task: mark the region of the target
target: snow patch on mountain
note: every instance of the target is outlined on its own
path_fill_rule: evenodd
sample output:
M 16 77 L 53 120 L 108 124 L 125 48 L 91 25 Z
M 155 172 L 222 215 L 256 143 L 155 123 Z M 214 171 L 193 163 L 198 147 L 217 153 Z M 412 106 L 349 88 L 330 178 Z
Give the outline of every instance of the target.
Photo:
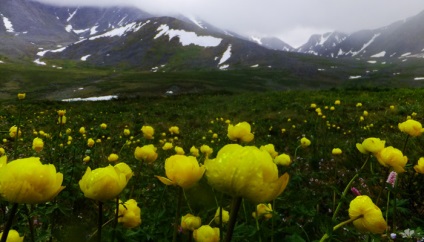
M 46 63 L 41 61 L 40 60 L 39 58 L 33 61 L 33 62 L 39 65 L 46 65 Z
M 7 32 L 13 33 L 14 31 L 13 25 L 11 21 L 6 17 L 2 14 L 0 14 L 3 20 L 3 22 Z
M 168 35 L 170 40 L 175 37 L 179 37 L 179 42 L 184 46 L 186 46 L 192 44 L 203 47 L 215 47 L 219 45 L 223 39 L 210 36 L 199 36 L 194 32 L 188 32 L 184 30 L 179 30 L 171 29 L 165 24 L 163 24 L 158 27 L 157 31 L 159 31 L 159 33 L 153 38 L 156 39 L 164 35 Z
M 45 50 L 38 52 L 37 51 L 37 56 L 43 57 L 47 52 L 60 52 L 64 51 L 67 47 L 63 47 L 53 50 Z
M 97 33 L 98 31 L 97 30 L 98 26 L 96 25 L 97 26 L 93 26 L 90 30 L 90 35 L 93 35 Z
M 415 77 L 414 80 L 424 80 L 424 77 Z
M 377 58 L 384 57 L 386 53 L 386 51 L 381 51 L 383 52 L 380 52 L 371 56 L 371 58 Z
M 253 36 L 249 37 L 251 38 L 251 40 L 259 44 L 259 45 L 263 45 L 262 40 L 261 42 L 261 38 Z
M 82 101 L 107 101 L 115 99 L 118 99 L 118 96 L 116 95 L 109 95 L 107 96 L 92 97 L 86 98 L 78 98 L 62 99 L 63 102 L 67 102 Z
M 78 8 L 76 9 L 75 9 L 73 13 L 70 14 L 66 21 L 69 22 L 77 12 Z
M 73 28 L 72 25 L 68 24 L 65 28 L 65 29 L 67 32 L 71 32 Z
M 81 57 L 81 61 L 86 61 L 88 57 L 92 56 L 89 54 Z
M 202 25 L 201 21 L 198 20 L 191 16 L 189 17 L 188 17 L 190 21 L 191 21 L 198 26 L 203 29 L 206 29 L 206 27 Z
M 128 32 L 136 32 L 146 24 L 147 24 L 147 22 L 143 24 L 138 24 L 134 22 L 118 28 L 116 28 L 100 35 L 94 36 L 89 38 L 89 40 L 92 40 L 105 37 L 115 37 L 119 36 L 119 37 L 124 35 Z
M 218 64 L 218 66 L 226 62 L 231 56 L 231 46 L 232 48 L 231 44 L 230 44 L 227 49 L 223 54 Z
M 380 36 L 381 33 L 376 33 L 378 34 L 374 34 L 374 35 L 368 42 L 364 44 L 362 48 L 358 51 L 357 52 L 353 52 L 352 56 L 355 56 L 365 50 L 378 36 Z

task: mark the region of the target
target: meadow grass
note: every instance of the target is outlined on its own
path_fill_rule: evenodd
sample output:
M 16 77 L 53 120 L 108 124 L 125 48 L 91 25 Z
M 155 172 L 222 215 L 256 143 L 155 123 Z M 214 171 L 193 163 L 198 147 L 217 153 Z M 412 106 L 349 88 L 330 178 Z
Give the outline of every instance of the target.
M 318 91 L 244 92 L 235 94 L 223 93 L 127 98 L 105 102 L 73 103 L 39 100 L 34 93 L 28 93 L 25 100 L 19 101 L 15 98 L 3 102 L 0 111 L 0 128 L 3 141 L 0 147 L 4 148 L 9 160 L 33 156 L 41 157 L 42 163 L 53 163 L 64 176 L 65 189 L 51 202 L 45 204 L 20 206 L 16 220 L 13 227 L 29 239 L 30 229 L 28 222 L 34 225 L 35 241 L 85 241 L 95 237 L 97 217 L 97 204 L 83 195 L 78 184 L 87 167 L 95 168 L 109 165 L 107 158 L 111 153 L 119 154 L 119 161 L 126 162 L 133 170 L 134 176 L 119 197 L 122 201 L 135 198 L 142 212 L 142 223 L 138 228 L 126 229 L 118 224 L 116 231 L 111 221 L 114 216 L 114 201 L 106 202 L 104 208 L 104 238 L 110 238 L 114 232 L 118 241 L 171 241 L 173 233 L 177 199 L 177 188 L 163 185 L 154 175 L 165 176 L 164 161 L 176 151 L 162 149 L 163 143 L 167 141 L 183 148 L 188 155 L 191 146 L 209 145 L 214 151 L 211 157 L 215 157 L 219 149 L 232 142 L 227 137 L 227 120 L 234 124 L 244 121 L 250 122 L 255 139 L 246 145 L 260 146 L 272 143 L 279 154 L 286 153 L 292 158 L 292 165 L 279 168 L 280 173 L 286 172 L 290 173 L 290 180 L 285 192 L 273 201 L 273 219 L 256 221 L 252 216 L 255 206 L 247 200 L 243 200 L 234 232 L 233 241 L 318 241 L 326 232 L 334 241 L 391 241 L 390 234 L 395 232 L 399 241 L 406 229 L 414 230 L 413 239 L 423 238 L 424 192 L 424 175 L 415 172 L 413 167 L 424 154 L 424 141 L 422 137 L 409 137 L 398 129 L 398 124 L 410 118 L 422 122 L 424 111 L 422 100 L 424 89 L 390 89 L 371 91 L 338 90 Z M 349 218 L 347 211 L 354 194 L 349 192 L 343 197 L 342 192 L 357 173 L 360 177 L 351 184 L 364 195 L 368 195 L 388 218 L 389 229 L 382 235 L 359 232 L 350 224 L 337 231 L 331 231 L 335 225 Z M 217 227 L 213 220 L 218 205 L 229 211 L 231 196 L 214 191 L 208 184 L 205 177 L 196 186 L 185 191 L 180 214 L 192 213 L 202 218 L 202 222 Z M 386 145 L 400 149 L 408 159 L 405 173 L 400 173 L 396 187 L 391 189 L 385 183 L 389 169 L 380 165 L 376 158 L 359 152 L 355 145 L 369 137 L 377 137 L 386 141 Z M 135 147 L 152 144 L 157 148 L 158 158 L 152 165 L 136 160 L 134 156 Z M 8 129 L 19 122 L 23 135 L 17 142 L 9 136 Z M 140 130 L 143 125 L 151 125 L 155 130 L 154 140 L 146 140 Z M 31 149 L 34 137 L 41 137 L 45 143 L 44 148 L 39 154 Z M 58 125 L 57 110 L 66 110 L 67 124 Z M 9 204 L 1 200 L 1 220 L 5 221 Z M 302 136 L 311 140 L 311 145 L 305 148 L 299 147 Z M 180 135 L 171 135 L 168 128 L 177 125 L 180 129 Z M 189 235 L 185 232 L 177 234 L 179 239 L 187 242 Z M 98 141 L 92 148 L 87 146 L 88 137 Z M 332 148 L 339 148 L 344 152 L 340 155 L 332 155 Z M 315 108 L 311 108 L 312 102 L 323 111 L 319 116 Z M 337 216 L 332 217 L 339 202 L 341 206 Z M 202 164 L 206 158 L 202 153 L 197 159 Z M 78 130 L 84 126 L 87 132 L 84 136 Z M 91 156 L 89 163 L 82 162 L 85 156 Z M 367 159 L 367 164 L 363 170 L 358 170 Z M 124 129 L 130 129 L 130 135 L 124 135 Z M 106 129 L 99 128 L 102 123 L 108 124 Z M 225 233 L 226 224 L 220 233 Z M 334 103 L 340 99 L 340 106 Z

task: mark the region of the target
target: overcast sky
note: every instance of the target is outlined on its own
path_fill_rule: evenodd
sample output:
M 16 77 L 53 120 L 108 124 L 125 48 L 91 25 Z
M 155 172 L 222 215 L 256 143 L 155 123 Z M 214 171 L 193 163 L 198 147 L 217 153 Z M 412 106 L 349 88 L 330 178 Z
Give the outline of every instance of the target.
M 181 13 L 199 18 L 206 21 L 215 26 L 247 35 L 252 35 L 260 37 L 271 36 L 277 37 L 294 47 L 298 47 L 307 41 L 311 34 L 320 33 L 336 30 L 348 33 L 363 29 L 372 29 L 385 26 L 397 21 L 413 16 L 424 10 L 424 0 L 418 0 L 149 0 L 39 0 L 37 1 L 66 5 L 88 5 L 110 5 L 125 4 L 137 6 L 146 11 L 155 14 Z

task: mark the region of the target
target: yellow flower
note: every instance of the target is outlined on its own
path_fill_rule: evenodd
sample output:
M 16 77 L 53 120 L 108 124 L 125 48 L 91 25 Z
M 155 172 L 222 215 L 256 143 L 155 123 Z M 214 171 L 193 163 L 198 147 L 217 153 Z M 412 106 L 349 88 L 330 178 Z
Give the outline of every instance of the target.
M 179 127 L 175 126 L 173 126 L 169 128 L 169 132 L 172 134 L 179 134 L 180 130 L 179 132 Z
M 169 142 L 166 142 L 162 147 L 163 150 L 168 150 L 173 148 L 173 144 Z
M 83 159 L 84 164 L 85 163 L 89 162 L 91 158 L 89 157 L 91 156 L 85 156 Z
M 357 143 L 356 145 L 357 149 L 362 153 L 365 154 L 372 153 L 376 153 L 380 151 L 384 148 L 385 144 L 385 141 L 378 138 L 371 137 L 366 139 L 361 143 L 363 144 Z
M 267 151 L 271 156 L 272 158 L 276 158 L 278 156 L 278 152 L 276 152 L 273 144 L 266 144 L 268 145 L 261 146 L 260 149 L 263 150 Z
M 67 119 L 66 116 L 61 116 L 59 117 L 58 118 L 58 124 L 62 125 L 66 124 Z
M 87 141 L 87 146 L 91 148 L 92 147 L 94 146 L 95 142 L 92 138 L 89 138 Z
M 198 149 L 194 146 L 193 145 L 190 149 L 190 152 L 193 156 L 198 157 L 199 155 L 199 149 Z
M 184 149 L 181 147 L 177 146 L 176 145 L 174 149 L 175 151 L 178 155 L 184 155 L 185 153 Z
M 256 208 L 256 212 L 253 212 L 252 215 L 253 217 L 258 219 L 262 217 L 266 220 L 272 218 L 272 211 L 273 213 L 272 207 L 270 203 L 266 204 L 263 203 L 259 204 L 258 204 Z
M 379 152 L 375 154 L 376 157 L 380 164 L 386 167 L 391 167 L 398 173 L 406 172 L 404 168 L 408 160 L 408 158 L 402 154 L 400 150 L 395 148 L 391 146 L 390 146 L 383 149 Z
M 37 152 L 43 151 L 42 150 L 44 146 L 44 143 L 42 139 L 40 138 L 34 138 L 32 148 L 34 150 Z
M 11 229 L 8 234 L 6 242 L 23 242 L 24 240 L 24 236 L 20 237 L 19 233 L 15 230 Z M 2 237 L 3 233 L 2 231 L 0 234 L 0 238 Z
M 125 136 L 129 136 L 131 132 L 130 131 L 130 130 L 126 128 L 126 130 L 125 128 L 123 132 Z
M 149 139 L 153 139 L 154 131 L 153 127 L 149 126 L 142 126 L 141 130 L 143 134 L 144 138 Z
M 396 109 L 395 108 L 395 106 L 394 105 L 390 105 L 390 107 L 388 107 L 392 110 Z
M 103 123 L 100 125 L 101 129 L 106 129 L 107 128 L 107 124 L 105 123 Z
M 16 135 L 18 131 L 16 130 L 18 129 L 16 125 L 12 126 L 9 130 L 9 136 L 12 138 L 16 138 Z M 18 138 L 21 137 L 22 133 L 20 128 L 19 130 L 19 133 Z
M 289 166 L 292 162 L 290 156 L 286 154 L 282 154 L 274 158 L 274 163 L 277 165 L 285 166 Z
M 206 176 L 210 185 L 217 190 L 226 193 L 235 197 L 244 197 L 256 203 L 266 202 L 274 199 L 284 191 L 290 176 L 286 173 L 278 178 L 278 171 L 277 167 L 269 153 L 252 146 L 248 146 L 244 147 L 237 144 L 230 144 L 224 146 L 218 153 L 216 159 L 209 159 L 205 161 L 206 171 Z
M 88 166 L 85 173 L 79 182 L 79 186 L 85 197 L 95 200 L 100 201 L 104 201 L 112 199 L 119 195 L 128 183 L 127 175 L 123 172 L 122 172 L 120 168 L 109 165 L 109 166 L 92 170 Z
M 421 157 L 418 161 L 417 165 L 414 166 L 414 170 L 418 173 L 424 174 L 424 157 Z
M 5 152 L 4 148 L 1 148 L 0 146 L 0 157 L 4 155 L 5 153 Z
M 314 109 L 318 107 L 317 106 L 315 103 L 311 103 L 310 108 Z
M 332 151 L 333 156 L 334 155 L 338 155 L 342 154 L 342 150 L 339 148 L 333 148 Z
M 197 229 L 201 226 L 201 218 L 200 218 L 189 213 L 184 216 L 181 217 L 181 226 L 183 230 L 188 230 L 193 231 Z
M 362 103 L 358 103 L 357 102 L 356 107 L 362 107 Z
M 194 238 L 196 242 L 218 242 L 220 239 L 220 233 L 219 228 L 212 228 L 211 226 L 207 225 L 203 225 L 198 229 L 193 231 L 193 238 Z
M 57 112 L 60 117 L 64 116 L 66 114 L 66 110 L 58 110 Z
M 336 105 L 340 105 L 341 104 L 340 100 L 337 100 L 333 103 Z
M 124 203 L 123 204 L 120 200 L 118 214 L 118 222 L 123 224 L 124 227 L 129 228 L 133 228 L 139 226 L 141 223 L 141 214 L 140 216 L 141 211 L 137 204 L 137 203 L 134 199 L 130 199 Z
M 207 157 L 213 153 L 213 149 L 207 145 L 202 145 L 200 148 L 200 150 L 202 153 L 206 155 L 206 157 Z
M 249 123 L 247 122 L 241 122 L 234 126 L 235 125 L 229 124 L 228 127 L 228 131 L 227 135 L 230 140 L 235 141 L 240 141 L 248 143 L 254 139 L 254 134 L 251 133 L 251 127 Z
M 400 131 L 408 134 L 411 136 L 415 137 L 416 136 L 420 136 L 424 130 L 421 123 L 415 120 L 411 119 L 410 119 L 406 121 L 398 124 L 398 127 Z
M 201 179 L 205 171 L 204 166 L 200 167 L 197 160 L 194 156 L 174 155 L 166 159 L 165 164 L 165 171 L 167 178 L 160 176 L 156 176 L 160 181 L 166 185 L 178 185 L 184 189 L 192 187 L 196 183 Z
M 134 154 L 135 158 L 140 161 L 145 161 L 148 163 L 152 163 L 157 159 L 158 155 L 156 152 L 157 148 L 154 145 L 150 144 L 151 145 L 145 145 L 142 147 L 136 147 Z
M 119 157 L 117 154 L 113 153 L 108 156 L 108 161 L 110 162 L 114 162 L 118 161 Z
M 129 165 L 123 162 L 121 162 L 117 164 L 113 167 L 117 170 L 117 171 L 124 174 L 126 178 L 127 181 L 129 181 L 129 179 L 133 176 L 133 172 L 129 166 Z
M 228 222 L 230 216 L 228 211 L 224 209 L 222 209 L 222 223 L 224 224 Z M 216 212 L 215 215 L 214 220 L 216 224 L 219 224 L 220 222 L 220 207 L 218 207 Z
M 1 167 L 0 172 L 0 193 L 4 199 L 10 202 L 33 204 L 43 203 L 51 200 L 58 195 L 59 192 L 65 188 L 62 184 L 63 178 L 63 173 L 56 173 L 56 168 L 53 164 L 44 165 L 40 162 L 40 158 L 36 157 L 31 157 L 29 158 L 19 159 L 12 161 Z
M 348 212 L 351 219 L 356 218 L 360 216 L 360 218 L 353 221 L 354 226 L 359 230 L 363 232 L 367 232 L 367 231 L 378 234 L 383 234 L 387 227 L 387 224 L 382 215 L 381 211 L 372 201 L 368 196 L 364 195 L 356 196 L 355 199 L 351 201 Z
M 85 134 L 86 132 L 85 127 L 81 127 L 79 130 L 80 135 L 81 134 Z
M 25 99 L 26 95 L 26 93 L 18 93 L 17 96 L 19 100 L 21 100 Z
M 301 138 L 300 142 L 302 147 L 305 148 L 309 146 L 310 146 L 311 142 L 310 140 L 305 137 Z

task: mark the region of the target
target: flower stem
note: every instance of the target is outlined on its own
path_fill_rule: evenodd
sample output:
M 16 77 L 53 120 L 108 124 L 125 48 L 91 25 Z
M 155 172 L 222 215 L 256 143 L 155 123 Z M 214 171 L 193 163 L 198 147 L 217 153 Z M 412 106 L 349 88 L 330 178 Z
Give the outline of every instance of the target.
M 350 219 L 340 223 L 333 227 L 333 231 L 335 231 L 343 226 L 352 222 L 362 217 L 363 217 L 363 215 L 359 215 L 359 216 L 352 218 L 350 218 Z M 326 234 L 324 234 L 322 238 L 321 237 L 320 242 L 322 242 L 329 238 L 329 236 L 327 232 Z
M 12 226 L 13 220 L 18 208 L 18 203 L 14 203 L 10 212 L 10 214 L 5 226 L 0 242 L 6 242 L 7 240 L 8 234 Z
M 98 210 L 99 208 L 98 224 L 98 242 L 101 242 L 102 241 L 101 236 L 102 238 L 101 234 L 102 230 L 102 224 L 103 208 L 103 202 L 99 201 L 99 206 Z
M 229 220 L 227 233 L 224 241 L 229 242 L 231 242 L 233 233 L 237 219 L 238 210 L 239 210 L 242 200 L 242 198 L 240 197 L 234 197 L 232 203 L 230 216 L 230 220 Z
M 113 227 L 114 225 L 112 237 L 112 242 L 114 242 L 115 241 L 117 225 L 118 224 L 119 208 L 119 195 L 116 199 L 116 203 L 115 207 L 116 211 L 115 212 L 114 223 Z
M 30 230 L 30 236 L 31 242 L 34 242 L 35 241 L 34 232 L 33 220 L 31 216 L 30 215 L 30 211 L 29 206 L 32 206 L 30 205 L 25 205 L 25 211 L 27 216 L 29 228 Z
M 171 241 L 175 242 L 177 241 L 178 229 L 179 221 L 181 216 L 180 214 L 182 199 L 183 192 L 182 188 L 178 186 L 177 205 L 177 209 L 174 224 L 173 240 Z

